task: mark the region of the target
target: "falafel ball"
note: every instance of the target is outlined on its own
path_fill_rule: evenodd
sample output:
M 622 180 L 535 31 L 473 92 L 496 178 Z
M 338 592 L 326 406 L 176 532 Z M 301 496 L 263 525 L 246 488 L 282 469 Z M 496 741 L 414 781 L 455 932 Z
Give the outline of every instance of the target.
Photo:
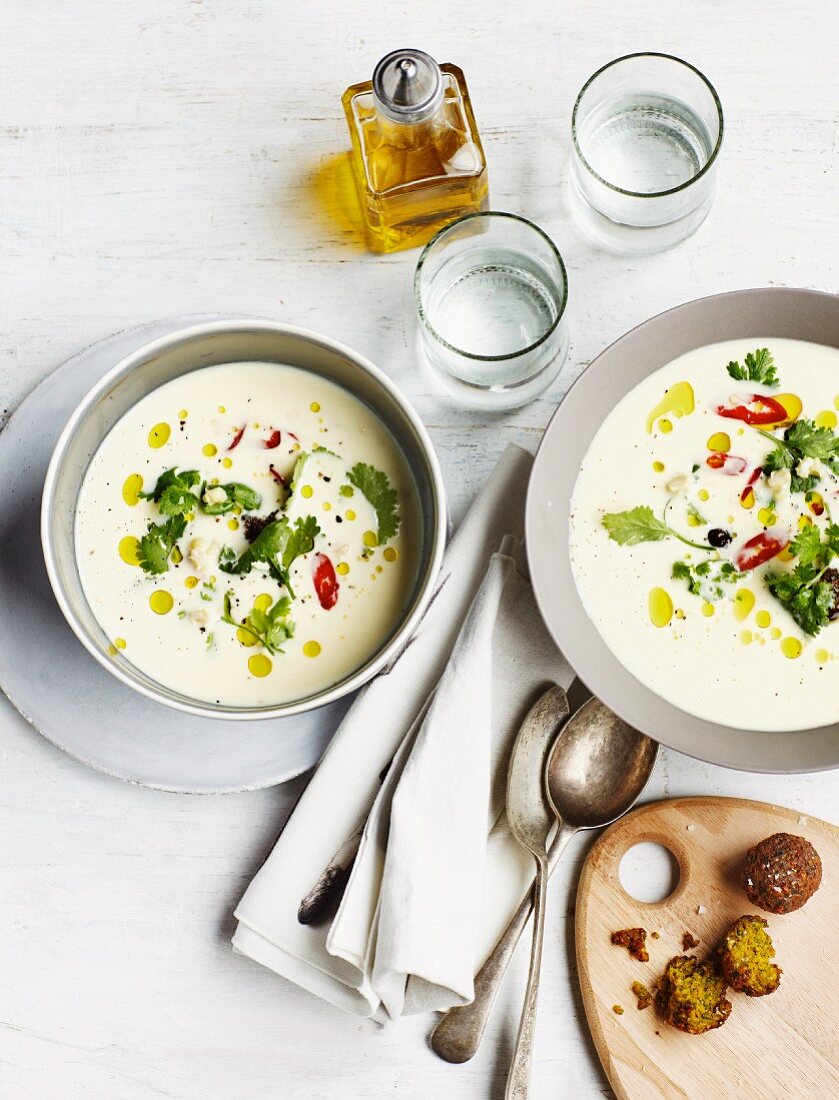
M 766 911 L 777 914 L 785 914 L 801 908 L 819 887 L 822 876 L 822 865 L 819 855 L 811 843 L 802 837 L 786 833 L 776 833 L 759 842 L 747 852 L 742 874 L 742 885 L 747 896 L 751 902 Z
M 658 983 L 655 1002 L 657 1010 L 670 1023 L 677 1028 L 690 1034 L 700 1034 L 719 1027 L 726 1021 L 731 1011 L 731 1002 L 725 998 L 726 984 L 711 961 L 700 962 L 695 956 L 677 956 L 671 959 Z
M 717 951 L 720 967 L 727 983 L 734 991 L 741 992 L 753 997 L 766 995 L 775 991 L 780 983 L 781 969 L 771 961 L 775 956 L 775 950 L 766 928 L 768 922 L 760 916 L 744 915 L 735 922 L 726 934 Z

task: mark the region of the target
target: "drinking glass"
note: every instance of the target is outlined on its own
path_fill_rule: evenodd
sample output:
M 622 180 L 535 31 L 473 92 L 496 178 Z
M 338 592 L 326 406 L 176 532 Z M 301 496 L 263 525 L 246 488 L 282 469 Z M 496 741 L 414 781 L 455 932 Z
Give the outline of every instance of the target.
M 630 253 L 650 253 L 669 248 L 691 235 L 706 217 L 715 194 L 717 161 L 723 135 L 723 115 L 719 97 L 707 78 L 697 68 L 674 56 L 657 53 L 639 53 L 623 56 L 602 67 L 588 80 L 577 97 L 572 116 L 572 151 L 569 194 L 574 215 L 588 236 L 611 250 Z
M 523 405 L 545 390 L 556 378 L 567 356 L 568 344 L 566 268 L 557 249 L 548 236 L 534 224 L 514 214 L 491 211 L 466 215 L 443 228 L 423 250 L 413 280 L 422 347 L 438 382 L 447 395 L 464 404 L 486 408 L 506 409 Z

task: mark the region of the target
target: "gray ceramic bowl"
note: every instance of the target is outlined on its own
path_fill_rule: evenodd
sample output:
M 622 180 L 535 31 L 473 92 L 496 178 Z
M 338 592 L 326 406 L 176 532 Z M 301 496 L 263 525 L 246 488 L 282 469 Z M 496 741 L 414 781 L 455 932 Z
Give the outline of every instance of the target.
M 751 337 L 796 339 L 839 348 L 839 297 L 809 290 L 763 289 L 734 292 L 693 301 L 651 319 L 626 334 L 598 356 L 569 390 L 547 429 L 534 464 L 527 498 L 526 537 L 531 577 L 539 606 L 550 632 L 583 682 L 624 720 L 664 744 L 712 763 L 750 771 L 788 773 L 821 770 L 839 766 L 839 699 L 836 725 L 789 732 L 769 732 L 726 727 L 692 716 L 665 701 L 633 677 L 614 656 L 585 612 L 572 574 L 568 538 L 569 503 L 585 452 L 608 412 L 643 378 L 689 350 L 724 340 Z
M 202 717 L 234 719 L 262 719 L 287 716 L 314 709 L 358 689 L 384 667 L 406 643 L 430 603 L 442 558 L 446 536 L 445 492 L 437 459 L 420 419 L 387 377 L 367 360 L 335 341 L 291 326 L 260 320 L 231 320 L 197 324 L 147 344 L 117 363 L 83 399 L 60 435 L 46 475 L 42 504 L 41 533 L 46 567 L 55 596 L 68 623 L 94 658 L 124 683 L 156 701 Z M 376 655 L 349 677 L 316 695 L 278 706 L 238 708 L 207 703 L 169 689 L 144 674 L 121 655 L 108 656 L 109 640 L 99 625 L 84 595 L 76 562 L 74 536 L 76 501 L 86 470 L 101 441 L 123 414 L 140 399 L 170 380 L 206 366 L 246 360 L 275 362 L 300 367 L 333 381 L 368 405 L 385 425 L 402 450 L 415 481 L 422 522 L 420 568 L 408 610 Z

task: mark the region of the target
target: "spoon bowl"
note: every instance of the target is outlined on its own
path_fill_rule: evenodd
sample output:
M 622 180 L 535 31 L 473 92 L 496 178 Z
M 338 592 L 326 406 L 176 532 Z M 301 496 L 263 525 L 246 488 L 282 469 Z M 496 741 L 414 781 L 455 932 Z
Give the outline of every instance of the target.
M 548 756 L 545 774 L 545 787 L 551 807 L 565 828 L 576 830 L 597 828 L 609 824 L 628 811 L 639 797 L 651 773 L 658 750 L 658 744 L 627 724 L 596 697 L 591 697 L 569 720 L 556 739 Z
M 543 778 L 546 759 L 558 731 L 570 712 L 566 692 L 555 684 L 544 693 L 531 709 L 520 729 L 511 753 L 507 786 L 506 812 L 511 831 L 520 844 L 531 852 L 538 859 L 541 852 L 547 860 L 547 841 L 555 824 L 553 812 L 547 801 Z

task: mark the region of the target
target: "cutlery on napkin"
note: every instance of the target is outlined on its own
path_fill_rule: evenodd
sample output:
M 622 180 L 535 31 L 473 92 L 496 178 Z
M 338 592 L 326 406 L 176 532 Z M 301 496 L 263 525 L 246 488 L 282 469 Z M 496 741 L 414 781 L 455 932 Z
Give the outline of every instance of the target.
M 509 833 L 502 811 L 508 754 L 518 724 L 547 681 L 568 687 L 573 675 L 545 630 L 523 571 L 522 537 L 525 493 L 532 457 L 513 446 L 508 448 L 446 551 L 438 594 L 412 640 L 394 664 L 363 691 L 349 711 L 270 855 L 238 905 L 234 948 L 325 999 L 353 1013 L 384 1019 L 466 1003 L 473 997 L 473 977 L 532 884 L 532 868 Z M 337 914 L 330 925 L 301 925 L 297 908 L 364 818 L 366 823 Z

